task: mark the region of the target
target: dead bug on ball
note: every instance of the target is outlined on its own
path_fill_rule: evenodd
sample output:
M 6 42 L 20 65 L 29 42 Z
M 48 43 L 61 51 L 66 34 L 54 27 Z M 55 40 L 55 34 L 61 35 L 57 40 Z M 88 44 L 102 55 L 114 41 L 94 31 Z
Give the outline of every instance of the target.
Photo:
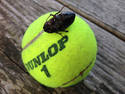
M 61 34 L 58 32 L 69 32 L 65 30 L 67 29 L 66 28 L 70 26 L 74 21 L 75 17 L 75 13 L 71 12 L 67 12 L 61 13 L 61 12 L 64 7 L 62 7 L 61 10 L 58 11 L 55 15 L 51 14 L 50 15 L 47 19 L 48 20 L 48 21 L 46 21 L 43 27 L 44 31 L 48 33 L 58 33 Z M 49 21 L 48 19 L 48 18 L 51 16 L 53 16 Z

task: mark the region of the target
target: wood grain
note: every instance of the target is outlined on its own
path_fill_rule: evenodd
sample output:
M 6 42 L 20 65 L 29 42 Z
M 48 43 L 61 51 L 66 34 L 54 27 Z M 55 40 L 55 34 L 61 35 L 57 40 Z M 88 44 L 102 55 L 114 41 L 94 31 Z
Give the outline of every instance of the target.
M 101 28 L 86 20 L 94 31 L 98 44 L 98 53 L 96 63 L 92 71 L 88 77 L 78 85 L 69 88 L 59 89 L 61 88 L 54 89 L 46 88 L 42 86 L 41 85 L 42 90 L 47 89 L 45 90 L 50 92 L 48 93 L 55 94 L 95 94 L 124 94 L 125 92 L 125 83 L 124 85 L 125 79 L 125 43 L 111 34 L 107 32 Z M 8 39 L 6 39 L 9 43 L 11 42 L 12 47 L 6 47 L 8 43 L 4 43 L 3 39 L 1 37 L 1 40 L 4 44 L 6 46 L 0 47 L 2 49 L 1 51 L 6 53 L 6 56 L 10 56 L 11 63 L 12 62 L 14 61 L 17 65 L 15 66 L 20 66 L 19 69 L 22 70 L 24 68 L 22 64 L 20 55 L 21 49 L 21 41 L 24 33 L 29 25 L 33 21 L 41 15 L 48 12 L 58 10 L 63 6 L 58 3 L 54 1 L 50 0 L 1 0 L 0 7 L 0 31 L 3 31 L 0 34 L 4 34 L 4 36 Z M 65 7 L 64 11 L 69 9 L 67 9 Z M 31 93 L 34 94 L 36 93 Z
M 7 57 L 6 58 L 6 54 L 4 54 L 0 49 L 0 94 L 49 94 L 49 93 L 46 89 L 41 87 L 40 84 L 33 80 L 31 76 L 27 75 L 27 73 L 26 73 L 15 64 Z

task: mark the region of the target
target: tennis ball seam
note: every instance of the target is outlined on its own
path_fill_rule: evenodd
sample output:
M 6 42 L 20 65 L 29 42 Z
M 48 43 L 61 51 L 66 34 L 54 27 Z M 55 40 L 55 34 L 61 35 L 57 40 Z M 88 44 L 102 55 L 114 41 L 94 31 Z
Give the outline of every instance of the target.
M 83 76 L 84 72 L 93 64 L 94 59 L 92 59 L 92 61 L 88 64 L 90 65 L 87 65 L 85 69 L 84 69 L 76 76 L 72 79 L 62 84 L 62 86 L 66 85 L 77 79 L 78 77 Z
M 24 50 L 27 48 L 35 41 L 42 35 L 43 31 L 42 31 L 40 32 L 39 32 L 37 36 L 36 36 L 23 47 L 23 51 Z

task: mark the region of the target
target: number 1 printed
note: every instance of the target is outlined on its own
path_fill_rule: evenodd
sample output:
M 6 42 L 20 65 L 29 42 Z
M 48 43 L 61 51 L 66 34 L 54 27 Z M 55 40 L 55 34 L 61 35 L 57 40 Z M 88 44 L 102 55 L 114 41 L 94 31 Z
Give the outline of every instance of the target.
M 47 68 L 46 65 L 43 65 L 42 69 L 41 70 L 42 73 L 44 71 L 47 77 L 51 77 L 50 73 L 49 73 Z

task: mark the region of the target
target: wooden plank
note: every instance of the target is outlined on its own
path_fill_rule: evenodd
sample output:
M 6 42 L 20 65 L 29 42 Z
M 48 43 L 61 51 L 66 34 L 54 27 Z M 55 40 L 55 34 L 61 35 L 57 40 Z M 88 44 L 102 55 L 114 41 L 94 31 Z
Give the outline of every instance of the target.
M 48 91 L 44 88 L 41 87 L 40 84 L 33 80 L 31 76 L 30 76 L 21 69 L 19 69 L 21 68 L 14 63 L 14 62 L 9 59 L 3 51 L 4 50 L 1 50 L 3 48 L 0 48 L 0 90 L 0 94 L 49 94 L 49 91 Z M 1 41 L 1 37 L 0 40 L 0 44 L 2 44 L 3 41 Z M 9 45 L 9 41 L 8 44 L 11 48 L 13 46 Z M 5 37 L 2 36 L 2 39 L 5 38 Z M 19 58 L 15 56 L 15 59 Z M 4 39 L 6 40 L 8 38 Z M 5 45 L 2 45 L 2 47 L 3 46 Z
M 5 37 L 5 30 L 6 32 L 8 31 L 4 29 L 6 28 L 0 28 L 1 32 L 0 33 L 0 49 L 6 56 L 7 57 L 14 63 L 24 71 L 26 70 L 23 65 L 22 61 L 20 60 L 21 56 L 20 55 L 20 51 L 18 50 L 14 44 L 16 44 L 14 42 L 9 39 L 10 38 Z
M 117 29 L 125 34 L 125 5 L 124 7 L 125 1 L 123 0 L 104 0 L 106 1 L 102 0 L 93 0 L 95 1 L 91 0 L 61 0 L 64 1 L 70 4 L 75 5 L 76 8 L 77 6 L 77 9 L 80 9 L 86 12 L 90 15 L 91 15 L 96 18 L 102 21 L 107 24 L 112 26 L 113 27 Z
M 101 29 L 102 28 L 97 27 L 94 25 L 89 23 L 94 31 L 98 42 L 98 53 L 97 57 L 96 64 L 92 72 L 88 77 L 89 81 L 93 83 L 90 84 L 94 85 L 95 88 L 97 86 L 101 87 L 102 82 L 104 85 L 103 89 L 105 93 L 103 94 L 108 94 L 106 91 L 108 91 L 104 89 L 107 87 L 109 90 L 110 91 L 114 92 L 114 94 L 116 93 L 121 94 L 125 92 L 125 84 L 122 83 L 125 81 L 125 69 L 124 71 L 125 65 L 125 43 L 121 41 L 115 37 Z M 111 94 L 113 93 L 108 93 Z M 98 89 L 97 87 L 96 89 Z M 101 92 L 100 90 L 99 92 Z M 95 81 L 92 81 L 93 80 Z
M 96 64 L 93 69 L 89 76 L 87 77 L 85 81 L 80 83 L 80 84 L 70 88 L 62 89 L 55 89 L 57 94 L 62 94 L 60 93 L 69 94 L 69 93 L 76 94 L 84 94 L 84 92 L 87 94 L 86 91 L 89 94 L 94 91 L 95 92 L 98 94 L 124 94 L 125 92 L 125 83 L 124 85 L 125 79 L 125 69 L 124 71 L 125 65 L 125 43 L 114 36 L 108 33 L 104 30 L 89 22 L 88 22 L 94 31 L 98 42 L 98 52 Z M 5 32 L 5 36 L 9 38 L 12 42 L 18 49 L 17 50 L 21 51 L 20 47 L 21 41 L 21 40 L 26 29 L 31 22 L 41 15 L 50 11 L 52 11 L 59 10 L 62 6 L 56 2 L 55 1 L 47 0 L 29 0 L 25 1 L 19 0 L 1 0 L 0 9 L 0 30 Z M 17 57 L 10 57 L 14 60 L 18 60 Z M 66 7 L 65 10 L 67 10 Z M 52 89 L 51 93 L 53 91 Z M 26 6 L 26 10 L 25 8 Z

